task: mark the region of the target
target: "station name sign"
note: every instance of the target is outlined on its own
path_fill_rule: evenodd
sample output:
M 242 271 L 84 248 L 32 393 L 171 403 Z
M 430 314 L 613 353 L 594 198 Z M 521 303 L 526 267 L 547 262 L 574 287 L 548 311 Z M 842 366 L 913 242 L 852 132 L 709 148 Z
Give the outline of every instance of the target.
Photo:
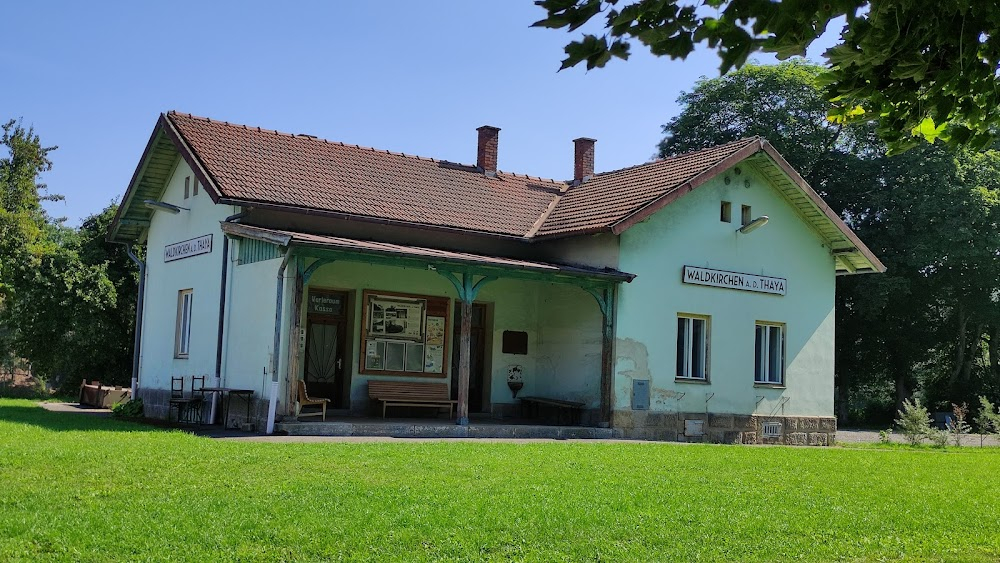
M 783 278 L 770 277 L 689 266 L 684 266 L 682 276 L 683 283 L 765 293 L 780 295 L 786 295 L 787 280 Z
M 164 262 L 168 262 L 181 259 L 212 252 L 212 234 L 208 234 L 200 237 L 167 245 L 164 248 Z

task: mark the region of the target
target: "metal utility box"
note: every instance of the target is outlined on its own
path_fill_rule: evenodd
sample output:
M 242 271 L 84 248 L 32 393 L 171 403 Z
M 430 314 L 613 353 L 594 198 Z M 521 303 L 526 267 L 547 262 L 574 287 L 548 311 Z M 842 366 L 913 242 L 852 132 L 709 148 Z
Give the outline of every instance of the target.
M 650 402 L 650 389 L 649 380 L 633 380 L 632 399 L 632 410 L 648 410 Z

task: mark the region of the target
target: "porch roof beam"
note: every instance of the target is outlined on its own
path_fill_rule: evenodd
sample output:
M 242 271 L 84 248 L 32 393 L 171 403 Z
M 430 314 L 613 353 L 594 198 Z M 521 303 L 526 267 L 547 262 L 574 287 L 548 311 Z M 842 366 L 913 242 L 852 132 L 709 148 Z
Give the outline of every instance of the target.
M 602 287 L 612 284 L 630 281 L 635 277 L 629 274 L 606 272 L 569 271 L 563 270 L 543 271 L 513 266 L 496 266 L 484 264 L 471 264 L 445 259 L 419 257 L 400 254 L 370 253 L 337 249 L 313 247 L 291 243 L 299 249 L 300 256 L 331 260 L 339 260 L 424 270 L 449 272 L 455 274 L 468 274 L 498 279 L 503 278 L 568 284 L 583 287 Z

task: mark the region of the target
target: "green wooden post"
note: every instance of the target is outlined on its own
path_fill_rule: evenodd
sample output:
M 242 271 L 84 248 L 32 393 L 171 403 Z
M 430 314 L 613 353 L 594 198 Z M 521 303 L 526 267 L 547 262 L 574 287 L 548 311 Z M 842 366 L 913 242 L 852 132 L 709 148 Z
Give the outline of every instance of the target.
M 485 284 L 497 278 L 487 276 L 483 276 L 476 282 L 474 273 L 463 272 L 461 280 L 452 272 L 436 270 L 441 275 L 447 279 L 455 286 L 461 305 L 461 319 L 459 345 L 458 401 L 457 416 L 457 425 L 468 425 L 469 421 L 468 412 L 468 396 L 470 373 L 471 343 L 471 327 L 472 305 L 479 291 Z

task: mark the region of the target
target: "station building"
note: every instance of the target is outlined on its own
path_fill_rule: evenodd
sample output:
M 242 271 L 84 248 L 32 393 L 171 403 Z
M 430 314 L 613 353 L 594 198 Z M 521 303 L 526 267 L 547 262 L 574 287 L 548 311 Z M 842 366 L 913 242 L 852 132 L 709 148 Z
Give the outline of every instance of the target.
M 381 416 L 368 394 L 369 381 L 446 383 L 457 406 L 452 417 L 459 427 L 480 421 L 522 421 L 525 396 L 578 406 L 578 424 L 627 438 L 826 444 L 833 440 L 835 277 L 885 271 L 877 258 L 766 140 L 753 137 L 611 172 L 594 172 L 595 140 L 575 139 L 572 180 L 550 180 L 498 170 L 499 128 L 478 128 L 474 164 L 418 157 L 170 112 L 159 117 L 108 235 L 110 241 L 146 246 L 135 386 L 148 415 L 167 417 L 172 377 L 206 376 L 213 386 L 253 390 L 250 421 L 267 433 L 296 423 L 299 380 L 305 382 L 309 395 L 329 398 L 333 418 Z

